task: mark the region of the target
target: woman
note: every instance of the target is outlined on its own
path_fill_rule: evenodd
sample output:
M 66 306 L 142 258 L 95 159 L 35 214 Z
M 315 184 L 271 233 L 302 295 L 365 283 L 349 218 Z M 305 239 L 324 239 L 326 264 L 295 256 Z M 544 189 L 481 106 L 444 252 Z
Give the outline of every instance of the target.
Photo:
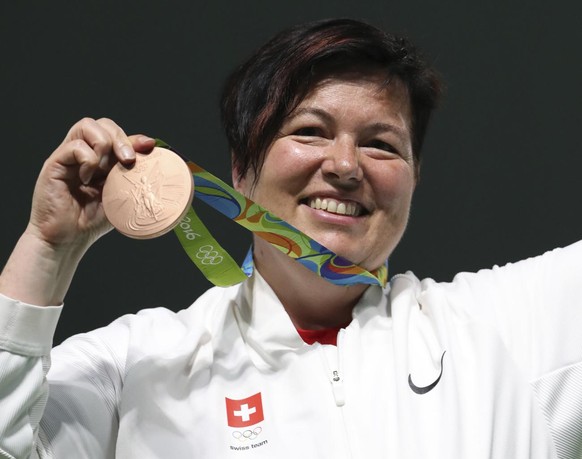
M 18 243 L 0 278 L 0 359 L 0 451 L 7 457 L 187 457 L 299 457 L 520 458 L 577 457 L 580 453 L 580 385 L 582 381 L 582 311 L 577 276 L 582 248 L 579 244 L 504 268 L 457 276 L 451 285 L 419 280 L 411 273 L 394 277 L 385 289 L 356 284 L 347 287 L 332 285 L 256 237 L 254 247 L 255 274 L 238 286 L 211 289 L 189 308 L 176 314 L 160 308 L 120 318 L 109 326 L 68 340 L 50 353 L 51 368 L 45 383 L 51 338 L 65 294 L 78 262 L 88 247 L 109 229 L 100 205 L 100 184 L 116 160 L 131 165 L 137 152 L 151 151 L 153 140 L 140 135 L 128 137 L 112 120 L 86 120 L 77 123 L 45 164 L 37 183 L 29 226 Z M 424 131 L 440 90 L 438 80 L 409 43 L 356 21 L 334 20 L 299 26 L 279 34 L 236 71 L 225 87 L 223 117 L 233 156 L 234 187 L 340 255 L 371 271 L 383 265 L 403 234 L 417 177 Z

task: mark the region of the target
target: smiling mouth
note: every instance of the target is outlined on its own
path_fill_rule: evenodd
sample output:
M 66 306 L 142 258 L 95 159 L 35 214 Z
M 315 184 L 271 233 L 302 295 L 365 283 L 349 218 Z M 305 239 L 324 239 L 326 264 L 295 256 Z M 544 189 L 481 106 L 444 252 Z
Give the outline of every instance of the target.
M 330 213 L 349 216 L 360 216 L 366 212 L 364 208 L 359 204 L 352 201 L 342 201 L 329 198 L 318 198 L 310 198 L 306 203 L 313 209 L 319 210 L 323 210 Z

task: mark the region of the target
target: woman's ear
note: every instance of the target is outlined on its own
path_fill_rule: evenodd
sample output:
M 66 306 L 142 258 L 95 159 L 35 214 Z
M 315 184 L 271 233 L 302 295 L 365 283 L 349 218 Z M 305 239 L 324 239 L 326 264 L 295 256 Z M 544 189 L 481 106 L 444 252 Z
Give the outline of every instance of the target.
M 241 172 L 240 166 L 235 159 L 234 155 L 231 153 L 231 162 L 232 180 L 233 186 L 237 191 L 241 193 L 248 198 L 252 198 L 252 197 L 256 183 L 255 176 L 254 172 L 249 168 L 243 175 Z
M 233 154 L 231 154 L 231 162 L 232 180 L 233 186 L 236 190 L 245 195 L 246 187 L 246 181 L 245 177 L 241 177 L 239 168 L 236 162 Z
M 241 192 L 240 188 L 240 184 L 241 180 L 239 179 L 239 175 L 238 170 L 233 167 L 232 166 L 232 170 L 231 175 L 233 187 L 238 191 Z

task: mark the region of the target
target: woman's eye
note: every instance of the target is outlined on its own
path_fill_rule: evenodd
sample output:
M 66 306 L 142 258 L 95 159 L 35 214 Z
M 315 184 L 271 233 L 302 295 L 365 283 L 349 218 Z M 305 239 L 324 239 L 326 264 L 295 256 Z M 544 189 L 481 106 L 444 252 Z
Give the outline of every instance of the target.
M 397 149 L 393 147 L 393 145 L 379 139 L 376 139 L 371 141 L 366 144 L 367 147 L 381 150 L 392 153 L 398 153 Z
M 293 135 L 309 137 L 319 137 L 323 136 L 323 132 L 320 128 L 311 126 L 307 126 L 309 127 L 303 127 L 298 129 L 293 132 Z

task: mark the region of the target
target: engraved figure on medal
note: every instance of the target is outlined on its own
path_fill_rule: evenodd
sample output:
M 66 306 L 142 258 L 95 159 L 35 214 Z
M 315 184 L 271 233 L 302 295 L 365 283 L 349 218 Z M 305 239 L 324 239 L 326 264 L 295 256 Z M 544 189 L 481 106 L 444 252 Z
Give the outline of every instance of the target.
M 153 176 L 153 180 L 149 180 L 147 175 L 143 175 L 138 182 L 134 181 L 126 174 L 122 176 L 135 186 L 130 192 L 134 200 L 135 208 L 135 220 L 153 220 L 157 222 L 164 209 L 163 205 L 160 198 L 160 186 L 163 180 L 159 172 L 157 177 Z
M 122 233 L 133 238 L 151 238 L 164 234 L 175 226 L 187 211 L 193 197 L 193 179 L 185 162 L 174 153 L 161 148 L 156 148 L 148 155 L 138 154 L 134 168 L 128 169 L 119 164 L 108 175 L 103 192 L 103 204 L 107 219 Z

